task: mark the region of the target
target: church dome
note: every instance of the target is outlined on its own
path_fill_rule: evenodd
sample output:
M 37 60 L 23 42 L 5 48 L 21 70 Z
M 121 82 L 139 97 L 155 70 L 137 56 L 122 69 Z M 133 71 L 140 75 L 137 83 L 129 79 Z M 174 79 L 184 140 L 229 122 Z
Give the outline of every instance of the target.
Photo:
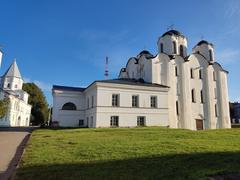
M 179 36 L 183 36 L 184 38 L 184 35 L 180 32 L 176 30 L 170 30 L 166 32 L 160 37 L 163 37 L 167 35 L 173 36 L 171 35 Z
M 196 44 L 193 49 L 193 53 L 197 53 L 203 55 L 209 62 L 213 62 L 214 60 L 214 48 L 213 44 L 208 42 L 209 41 L 203 40 L 202 40 Z
M 158 49 L 160 53 L 164 53 L 170 55 L 179 55 L 183 57 L 186 57 L 187 55 L 187 38 L 180 32 L 176 30 L 170 30 L 166 32 L 158 39 L 157 45 L 158 43 Z
M 149 51 L 145 50 L 142 51 L 138 54 L 140 55 L 147 54 L 152 55 Z
M 208 42 L 209 41 L 203 40 L 202 40 L 196 44 L 198 45 L 196 46 L 202 46 L 200 45 L 205 44 L 213 46 L 213 44 Z
M 138 58 L 143 55 L 147 58 L 151 58 L 154 57 L 149 51 L 145 50 L 141 51 L 137 56 L 137 58 Z

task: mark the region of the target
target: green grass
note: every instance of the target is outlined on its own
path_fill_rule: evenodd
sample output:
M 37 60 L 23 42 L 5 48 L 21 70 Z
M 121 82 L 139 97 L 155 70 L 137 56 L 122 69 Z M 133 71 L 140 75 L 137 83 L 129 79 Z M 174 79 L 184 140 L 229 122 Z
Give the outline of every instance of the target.
M 31 179 L 37 180 L 60 179 L 197 179 L 218 174 L 240 173 L 240 129 L 201 131 L 195 131 L 176 129 L 154 128 L 95 129 L 68 129 L 50 130 L 44 129 L 34 131 L 28 144 L 22 161 L 16 175 L 16 179 L 28 180 Z

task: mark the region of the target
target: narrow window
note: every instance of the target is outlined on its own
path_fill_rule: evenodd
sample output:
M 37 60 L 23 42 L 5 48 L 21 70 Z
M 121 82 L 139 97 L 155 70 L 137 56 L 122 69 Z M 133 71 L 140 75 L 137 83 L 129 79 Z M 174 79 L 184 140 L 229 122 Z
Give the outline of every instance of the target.
M 209 50 L 209 53 L 210 61 L 213 61 L 212 50 Z
M 91 103 L 92 109 L 94 105 L 94 96 L 92 96 Z
M 180 45 L 180 56 L 184 57 L 183 46 L 184 45 Z
M 215 104 L 215 117 L 218 117 L 218 113 L 217 104 Z
M 199 69 L 199 79 L 202 79 L 202 69 Z
M 194 73 L 193 68 L 190 69 L 190 74 L 192 80 L 194 77 Z
M 161 43 L 160 46 L 160 52 L 163 53 L 163 43 Z
M 191 94 L 192 98 L 192 102 L 195 103 L 196 102 L 195 95 L 195 89 L 192 89 Z
M 139 104 L 138 95 L 133 95 L 132 98 L 132 107 L 139 107 L 138 102 Z
M 213 80 L 216 81 L 216 74 L 213 70 Z
M 179 67 L 175 66 L 175 76 L 178 76 L 178 68 Z
M 111 116 L 110 123 L 110 127 L 118 127 L 119 125 L 119 117 L 117 116 Z
M 157 96 L 151 96 L 150 101 L 151 108 L 157 108 Z
M 201 89 L 200 93 L 201 99 L 201 103 L 204 103 L 203 91 Z
M 7 86 L 7 88 L 10 88 L 10 83 L 8 83 Z
M 179 112 L 178 101 L 176 101 L 176 114 L 179 115 Z
M 146 124 L 145 120 L 145 116 L 138 116 L 137 119 L 137 126 L 145 126 Z
M 112 97 L 112 106 L 117 107 L 119 106 L 119 95 L 117 94 L 113 94 Z
M 173 41 L 173 54 L 176 54 L 177 52 L 176 43 L 177 42 Z

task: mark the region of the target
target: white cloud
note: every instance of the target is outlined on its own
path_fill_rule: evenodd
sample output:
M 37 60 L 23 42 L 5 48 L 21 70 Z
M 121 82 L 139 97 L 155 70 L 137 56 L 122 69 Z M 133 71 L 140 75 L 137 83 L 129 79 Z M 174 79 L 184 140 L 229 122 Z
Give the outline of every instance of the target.
M 240 51 L 235 49 L 224 49 L 226 50 L 218 51 L 217 58 L 218 59 L 223 63 L 232 63 L 238 60 L 240 56 Z
M 238 15 L 240 14 L 240 5 L 239 1 L 231 1 L 227 7 L 225 11 L 224 17 L 228 19 L 230 18 L 234 18 Z
M 49 92 L 50 92 L 52 88 L 52 85 L 47 83 L 36 80 L 32 81 L 44 91 Z
M 25 83 L 27 83 L 31 82 L 31 79 L 26 77 L 23 78 Z
M 26 77 L 23 78 L 26 83 L 31 83 L 32 82 L 36 84 L 40 89 L 46 92 L 51 92 L 52 86 L 51 84 L 47 83 L 37 80 L 31 80 L 30 78 Z

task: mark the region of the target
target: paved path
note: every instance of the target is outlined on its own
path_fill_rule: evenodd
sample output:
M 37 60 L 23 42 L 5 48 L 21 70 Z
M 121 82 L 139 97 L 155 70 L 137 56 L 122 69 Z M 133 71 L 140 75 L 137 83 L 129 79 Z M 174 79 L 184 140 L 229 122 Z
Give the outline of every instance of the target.
M 21 157 L 22 152 L 30 134 L 34 128 L 32 127 L 26 128 L 22 127 L 24 128 L 0 128 L 0 180 L 2 180 L 9 179 L 16 167 Z

